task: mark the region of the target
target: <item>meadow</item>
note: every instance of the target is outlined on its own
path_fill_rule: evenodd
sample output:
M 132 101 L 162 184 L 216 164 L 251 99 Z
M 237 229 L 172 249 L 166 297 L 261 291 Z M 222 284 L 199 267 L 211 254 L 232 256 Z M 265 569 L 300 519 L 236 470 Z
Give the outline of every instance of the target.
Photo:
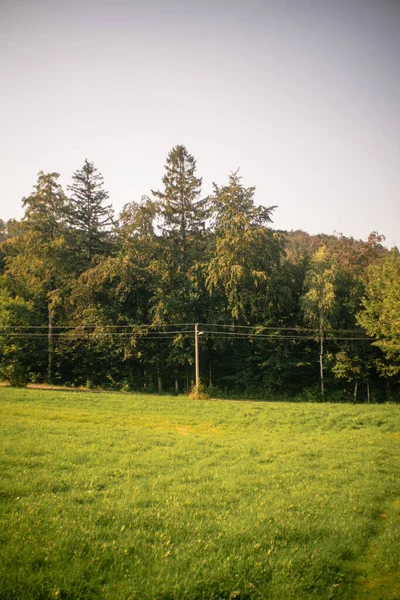
M 393 600 L 400 598 L 400 406 L 216 401 L 197 401 L 182 397 L 0 388 L 0 600 L 98 599 L 112 600 L 249 599 L 369 599 Z

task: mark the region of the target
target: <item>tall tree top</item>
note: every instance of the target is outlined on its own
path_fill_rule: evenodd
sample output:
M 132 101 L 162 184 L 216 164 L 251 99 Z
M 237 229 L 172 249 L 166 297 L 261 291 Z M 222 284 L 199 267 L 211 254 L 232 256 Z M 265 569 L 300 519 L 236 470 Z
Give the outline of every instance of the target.
M 104 179 L 92 162 L 86 159 L 82 168 L 73 174 L 72 183 L 68 188 L 70 194 L 69 201 L 68 222 L 71 228 L 79 234 L 78 244 L 81 248 L 84 258 L 90 261 L 94 255 L 102 251 L 109 227 L 114 223 L 114 212 L 112 206 L 103 204 L 109 199 L 108 192 L 104 190 Z
M 66 216 L 66 198 L 61 186 L 57 181 L 60 176 L 58 173 L 45 173 L 41 170 L 38 174 L 38 180 L 31 195 L 27 197 L 23 198 L 22 202 L 25 212 L 23 219 L 28 225 L 39 231 L 50 239 L 54 239 L 59 234 L 61 225 L 65 222 Z
M 223 186 L 219 186 L 215 183 L 213 184 L 214 190 L 212 201 L 213 217 L 214 225 L 217 230 L 224 229 L 245 229 L 249 227 L 259 227 L 264 226 L 272 221 L 271 215 L 276 206 L 266 207 L 254 205 L 254 194 L 256 189 L 254 186 L 246 188 L 241 182 L 242 178 L 238 175 L 238 171 L 232 172 L 229 177 L 228 185 Z
M 163 220 L 163 230 L 169 233 L 177 232 L 185 252 L 188 235 L 199 232 L 204 228 L 204 224 L 207 217 L 207 199 L 200 199 L 202 179 L 195 176 L 196 161 L 183 145 L 177 145 L 169 153 L 165 167 L 165 173 L 162 179 L 164 186 L 164 191 L 151 191 L 158 201 L 160 213 Z
M 75 171 L 72 178 L 73 183 L 66 188 L 71 193 L 70 198 L 71 209 L 69 218 L 71 225 L 75 226 L 79 229 L 87 231 L 94 227 L 96 230 L 105 228 L 113 223 L 113 212 L 112 205 L 103 205 L 109 198 L 108 192 L 104 188 L 104 180 L 92 161 L 91 163 L 86 158 L 82 169 Z

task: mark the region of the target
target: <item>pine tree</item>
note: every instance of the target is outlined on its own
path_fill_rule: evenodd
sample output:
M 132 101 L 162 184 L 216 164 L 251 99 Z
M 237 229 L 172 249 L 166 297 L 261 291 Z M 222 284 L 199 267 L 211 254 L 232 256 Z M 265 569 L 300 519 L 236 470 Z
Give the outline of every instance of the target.
M 69 201 L 68 220 L 70 227 L 74 230 L 76 238 L 76 244 L 81 255 L 84 266 L 88 265 L 95 254 L 104 253 L 106 246 L 106 242 L 110 227 L 114 222 L 114 213 L 111 205 L 103 205 L 110 198 L 103 187 L 104 183 L 102 176 L 95 167 L 93 163 L 85 159 L 84 166 L 73 174 L 72 179 L 73 183 L 67 188 L 70 193 Z

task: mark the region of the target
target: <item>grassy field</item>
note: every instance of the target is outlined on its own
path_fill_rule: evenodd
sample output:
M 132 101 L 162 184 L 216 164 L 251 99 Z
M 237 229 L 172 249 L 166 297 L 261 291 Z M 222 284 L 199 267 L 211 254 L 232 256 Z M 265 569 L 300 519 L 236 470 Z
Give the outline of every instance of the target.
M 0 599 L 55 599 L 215 599 L 400 599 L 400 405 L 350 405 L 199 401 L 182 398 L 0 388 Z

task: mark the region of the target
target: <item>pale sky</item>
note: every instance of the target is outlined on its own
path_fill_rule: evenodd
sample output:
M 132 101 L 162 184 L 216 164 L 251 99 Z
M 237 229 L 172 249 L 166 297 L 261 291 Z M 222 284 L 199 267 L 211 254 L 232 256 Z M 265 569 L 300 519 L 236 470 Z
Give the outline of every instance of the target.
M 239 168 L 246 186 L 256 185 L 256 203 L 276 206 L 273 226 L 279 229 L 302 229 L 311 233 L 340 233 L 364 240 L 373 229 L 386 236 L 387 246 L 400 245 L 400 0 L 140 0 L 0 0 L 0 156 L 1 174 L 0 219 L 22 218 L 21 198 L 30 194 L 39 170 L 60 172 L 63 187 L 70 183 L 72 173 L 82 167 L 85 158 L 96 163 L 117 214 L 124 204 L 162 187 L 161 179 L 167 154 L 175 144 L 184 144 L 197 161 L 197 175 L 203 177 L 203 196 L 210 194 L 213 181 L 224 185 L 230 172 Z

